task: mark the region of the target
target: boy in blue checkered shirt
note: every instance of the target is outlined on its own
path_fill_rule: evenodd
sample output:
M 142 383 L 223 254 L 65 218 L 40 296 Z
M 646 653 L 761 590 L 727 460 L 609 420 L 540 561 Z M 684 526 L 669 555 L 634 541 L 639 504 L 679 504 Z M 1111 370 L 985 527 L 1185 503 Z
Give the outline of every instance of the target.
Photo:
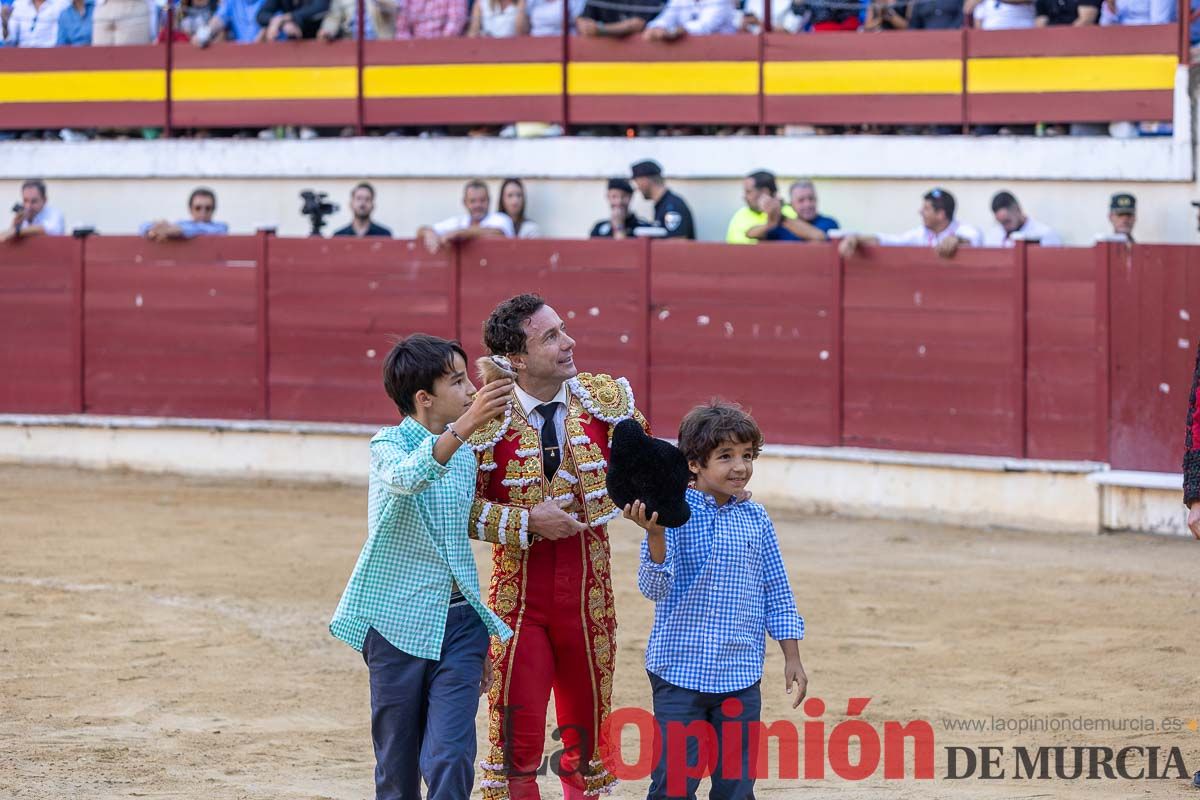
M 648 531 L 641 547 L 638 581 L 640 592 L 656 603 L 655 618 L 646 653 L 646 666 L 653 692 L 654 715 L 661 730 L 664 749 L 655 765 L 648 800 L 682 797 L 694 800 L 702 772 L 700 741 L 675 723 L 707 722 L 716 735 L 716 763 L 711 766 L 711 800 L 742 800 L 753 797 L 755 753 L 751 753 L 750 723 L 760 720 L 760 693 L 766 633 L 779 642 L 785 658 L 785 684 L 796 708 L 805 697 L 808 681 L 799 657 L 798 641 L 804 637 L 804 619 L 798 614 L 771 520 L 762 505 L 750 502 L 746 488 L 764 439 L 754 419 L 736 406 L 716 402 L 693 409 L 681 422 L 678 443 L 694 476 L 694 487 L 686 490 L 691 517 L 681 528 L 663 529 L 640 501 L 627 505 L 624 515 Z M 724 738 L 729 729 L 740 730 L 741 764 L 726 764 Z
M 421 778 L 428 786 L 428 800 L 461 800 L 472 793 L 476 750 L 475 718 L 480 695 L 491 685 L 492 669 L 487 657 L 490 635 L 507 641 L 513 632 L 483 604 L 468 535 L 469 515 L 474 496 L 477 462 L 465 439 L 505 409 L 513 385 L 510 380 L 493 381 L 477 393 L 467 373 L 466 354 L 458 343 L 423 334 L 413 334 L 395 346 L 384 361 L 384 388 L 405 417 L 399 425 L 381 429 L 371 440 L 367 539 L 329 626 L 332 634 L 361 652 L 369 670 L 372 735 L 376 757 L 376 800 L 419 800 Z

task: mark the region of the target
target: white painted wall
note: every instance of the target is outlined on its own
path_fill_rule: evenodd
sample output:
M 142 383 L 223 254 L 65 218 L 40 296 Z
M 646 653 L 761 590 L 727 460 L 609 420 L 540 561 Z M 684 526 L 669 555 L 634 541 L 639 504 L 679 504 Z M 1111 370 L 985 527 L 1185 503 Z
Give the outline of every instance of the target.
M 611 175 L 627 173 L 629 163 L 648 155 L 664 163 L 671 186 L 691 203 L 702 239 L 722 240 L 729 216 L 740 207 L 741 177 L 752 169 L 772 168 L 784 185 L 797 176 L 815 177 L 823 211 L 838 218 L 846 230 L 899 231 L 916 225 L 921 194 L 935 184 L 945 187 L 959 199 L 960 219 L 980 225 L 990 224 L 990 197 L 1001 188 L 1015 192 L 1028 213 L 1060 230 L 1068 243 L 1086 245 L 1106 229 L 1108 196 L 1117 191 L 1134 191 L 1139 201 L 1138 241 L 1199 242 L 1191 200 L 1200 197 L 1194 178 L 1194 153 L 1190 132 L 1181 130 L 1175 138 L 1116 140 L 1108 138 L 908 137 L 769 137 L 618 139 L 565 138 L 540 140 L 372 138 L 266 142 L 237 140 L 0 144 L 0 202 L 6 206 L 17 198 L 20 179 L 32 175 L 48 178 L 51 201 L 65 212 L 70 226 L 89 224 L 108 234 L 133 233 L 140 222 L 161 216 L 184 217 L 187 192 L 202 183 L 218 193 L 218 217 L 245 234 L 264 224 L 276 225 L 283 236 L 307 234 L 307 221 L 299 215 L 299 191 L 308 187 L 328 192 L 343 208 L 332 224 L 346 224 L 348 192 L 358 179 L 369 179 L 378 187 L 377 219 L 401 236 L 411 236 L 420 224 L 459 212 L 460 188 L 465 177 L 485 177 L 495 187 L 507 174 L 526 178 L 530 213 L 549 237 L 580 238 L 606 213 L 604 181 Z M 636 209 L 648 215 L 649 204 L 639 199 Z

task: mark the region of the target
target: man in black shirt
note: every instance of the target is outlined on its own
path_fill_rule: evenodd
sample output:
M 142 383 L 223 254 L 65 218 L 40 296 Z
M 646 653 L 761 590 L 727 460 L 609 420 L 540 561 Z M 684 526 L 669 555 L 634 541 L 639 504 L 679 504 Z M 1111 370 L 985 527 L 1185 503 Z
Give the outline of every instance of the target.
M 1036 26 L 1041 27 L 1052 25 L 1068 25 L 1081 26 L 1097 24 L 1100 14 L 1100 0 L 1036 0 Z
M 694 240 L 696 236 L 692 214 L 683 199 L 666 188 L 661 167 L 655 160 L 643 160 L 632 165 L 633 181 L 645 199 L 654 201 L 655 223 L 664 229 L 666 238 L 682 238 Z
M 352 189 L 350 207 L 353 215 L 353 219 L 350 224 L 334 232 L 333 236 L 338 237 L 343 236 L 366 237 L 376 236 L 383 237 L 392 237 L 392 232 L 385 227 L 377 224 L 371 219 L 374 209 L 375 192 L 371 184 L 363 181 Z
M 282 39 L 315 39 L 322 21 L 330 6 L 330 0 L 265 0 L 258 11 L 257 20 L 263 30 L 261 34 L 264 41 L 270 42 Z
M 619 178 L 612 178 L 607 183 L 607 199 L 610 210 L 610 217 L 596 223 L 589 234 L 590 238 L 605 238 L 622 239 L 635 237 L 634 230 L 640 227 L 649 227 L 654 224 L 639 218 L 629 209 L 633 193 L 633 188 L 629 181 Z
M 950 29 L 961 29 L 963 25 L 963 3 L 959 0 L 915 0 L 909 4 L 909 29 L 943 30 Z
M 580 36 L 590 36 L 622 38 L 641 32 L 648 21 L 654 18 L 665 5 L 664 0 L 620 0 L 616 3 L 611 0 L 588 0 L 583 12 L 575 19 L 576 28 Z

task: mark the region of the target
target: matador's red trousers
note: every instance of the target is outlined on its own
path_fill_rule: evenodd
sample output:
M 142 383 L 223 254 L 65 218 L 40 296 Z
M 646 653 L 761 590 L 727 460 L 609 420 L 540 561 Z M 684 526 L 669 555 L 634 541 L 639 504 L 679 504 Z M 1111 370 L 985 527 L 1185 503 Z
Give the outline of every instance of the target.
M 614 782 L 601 763 L 600 727 L 610 708 L 615 647 L 615 620 L 608 563 L 607 530 L 603 527 L 555 541 L 538 540 L 527 550 L 514 556 L 512 548 L 496 548 L 490 604 L 515 632 L 507 646 L 492 642 L 496 680 L 489 698 L 491 751 L 483 766 L 484 795 L 488 800 L 540 798 L 536 780 L 544 757 L 548 700 L 553 691 L 557 716 L 556 739 L 547 767 L 559 775 L 566 799 L 577 800 L 606 792 Z

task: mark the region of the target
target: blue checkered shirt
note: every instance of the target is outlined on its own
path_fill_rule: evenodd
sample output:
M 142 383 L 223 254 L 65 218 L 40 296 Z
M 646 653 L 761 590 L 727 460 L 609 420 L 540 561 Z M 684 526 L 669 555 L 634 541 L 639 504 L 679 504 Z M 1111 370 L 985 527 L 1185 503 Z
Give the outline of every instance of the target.
M 444 466 L 432 457 L 437 437 L 410 416 L 398 426 L 383 428 L 372 438 L 368 517 L 369 534 L 329 626 L 333 635 L 360 651 L 369 627 L 373 627 L 397 649 L 420 658 L 439 660 L 453 582 L 482 618 L 491 635 L 507 640 L 513 632 L 481 602 L 478 575 L 468 536 L 468 520 L 474 496 L 477 462 L 470 448 L 461 446 Z
M 712 496 L 689 487 L 686 493 L 692 516 L 683 527 L 665 530 L 666 555 L 661 565 L 651 561 L 647 541 L 642 541 L 638 583 L 641 593 L 656 603 L 654 623 L 646 651 L 646 669 L 669 683 L 695 691 L 713 693 L 740 691 L 762 679 L 766 633 L 776 640 L 803 639 L 806 625 L 797 611 L 772 522 L 761 504 L 733 499 L 719 508 Z

